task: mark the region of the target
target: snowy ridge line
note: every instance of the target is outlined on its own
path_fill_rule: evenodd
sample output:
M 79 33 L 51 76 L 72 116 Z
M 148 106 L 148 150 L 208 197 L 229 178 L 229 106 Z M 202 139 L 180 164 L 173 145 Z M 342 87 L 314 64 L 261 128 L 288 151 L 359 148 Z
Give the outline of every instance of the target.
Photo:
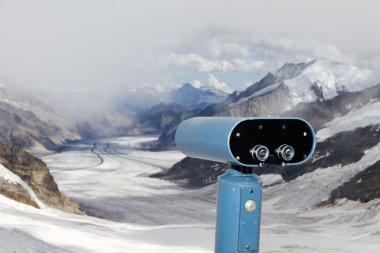
M 373 102 L 366 105 L 357 110 L 351 111 L 346 115 L 336 118 L 330 122 L 324 125 L 324 127 L 317 132 L 316 136 L 320 142 L 338 133 L 342 132 L 355 130 L 356 128 L 369 126 L 370 125 L 375 125 L 380 124 L 380 101 L 376 101 L 378 102 Z M 379 130 L 380 132 L 380 125 Z
M 284 84 L 284 82 L 282 81 L 280 81 L 261 89 L 257 91 L 251 95 L 247 97 L 240 98 L 239 100 L 234 103 L 226 105 L 229 107 L 231 107 L 236 104 L 240 104 L 245 102 L 255 97 L 258 97 L 264 95 L 273 91 L 280 87 L 280 86 Z
M 253 98 L 261 96 L 271 92 L 283 86 L 289 90 L 289 101 L 285 109 L 290 110 L 295 107 L 300 103 L 308 103 L 320 100 L 329 100 L 337 96 L 342 92 L 356 92 L 373 86 L 377 84 L 380 77 L 378 74 L 373 71 L 366 69 L 360 69 L 354 66 L 348 64 L 340 63 L 324 59 L 319 59 L 309 63 L 305 70 L 298 69 L 296 75 L 295 75 L 288 71 L 295 71 L 292 67 L 281 69 L 274 74 L 275 82 L 259 90 L 247 97 L 243 97 L 234 103 L 228 105 L 228 107 L 245 102 Z M 321 94 L 316 94 L 315 89 L 317 89 Z
M 360 69 L 354 66 L 327 60 L 319 59 L 309 66 L 299 75 L 294 78 L 290 79 L 284 81 L 285 85 L 290 89 L 291 104 L 294 106 L 300 102 L 309 102 L 317 100 L 317 96 L 311 96 L 311 87 L 316 86 L 322 90 L 323 99 L 328 100 L 339 95 L 340 90 L 341 91 L 355 92 L 372 86 L 376 84 L 379 77 L 377 73 L 366 69 Z M 309 95 L 306 99 L 303 95 Z
M 272 203 L 273 208 L 276 209 L 276 212 L 280 211 L 279 207 L 285 210 L 285 212 L 289 211 L 289 208 L 298 209 L 312 208 L 317 204 L 327 200 L 330 196 L 331 192 L 341 185 L 347 182 L 357 174 L 375 163 L 380 159 L 379 155 L 380 151 L 380 143 L 370 149 L 366 150 L 364 155 L 358 162 L 343 166 L 338 165 L 322 169 L 318 169 L 310 173 L 305 174 L 289 182 L 271 187 L 267 191 L 267 197 L 264 199 L 274 199 L 279 196 L 282 196 Z
M 9 182 L 16 185 L 18 184 L 19 185 L 28 192 L 28 193 L 31 198 L 40 208 L 44 208 L 46 207 L 45 204 L 42 203 L 36 195 L 31 187 L 26 183 L 17 175 L 12 172 L 1 164 L 0 165 L 0 177 Z

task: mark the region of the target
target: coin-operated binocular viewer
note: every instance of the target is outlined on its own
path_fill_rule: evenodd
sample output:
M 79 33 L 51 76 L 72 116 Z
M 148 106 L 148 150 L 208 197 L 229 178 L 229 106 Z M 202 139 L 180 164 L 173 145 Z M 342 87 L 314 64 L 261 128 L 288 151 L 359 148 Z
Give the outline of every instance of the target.
M 302 164 L 309 159 L 314 151 L 316 143 L 314 131 L 310 124 L 300 118 L 245 118 L 223 117 L 199 117 L 186 120 L 180 124 L 176 132 L 175 141 L 178 148 L 185 154 L 191 157 L 221 162 L 230 163 L 229 171 L 218 178 L 218 192 L 215 249 L 215 253 L 239 253 L 244 252 L 259 253 L 259 247 L 262 193 L 263 184 L 260 178 L 252 173 L 252 167 L 261 167 L 266 164 L 270 164 L 286 166 Z

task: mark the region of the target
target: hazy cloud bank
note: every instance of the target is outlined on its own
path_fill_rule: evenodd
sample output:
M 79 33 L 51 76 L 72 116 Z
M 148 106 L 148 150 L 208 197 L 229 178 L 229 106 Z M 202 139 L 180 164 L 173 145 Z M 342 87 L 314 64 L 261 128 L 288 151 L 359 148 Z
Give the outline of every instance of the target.
M 247 83 L 255 81 L 269 71 L 273 71 L 286 62 L 308 61 L 317 58 L 325 58 L 345 62 L 372 69 L 380 68 L 380 30 L 375 28 L 380 22 L 380 1 L 329 1 L 325 0 L 312 2 L 299 0 L 279 1 L 237 1 L 185 1 L 163 0 L 159 1 L 81 0 L 52 1 L 48 0 L 5 0 L 0 3 L 0 82 L 7 85 L 44 93 L 47 97 L 73 111 L 80 109 L 99 110 L 117 101 L 126 100 L 131 105 L 148 104 L 153 101 L 150 97 L 189 81 L 195 80 L 203 85 L 209 85 L 226 89 L 243 89 Z M 142 95 L 136 96 L 142 88 Z

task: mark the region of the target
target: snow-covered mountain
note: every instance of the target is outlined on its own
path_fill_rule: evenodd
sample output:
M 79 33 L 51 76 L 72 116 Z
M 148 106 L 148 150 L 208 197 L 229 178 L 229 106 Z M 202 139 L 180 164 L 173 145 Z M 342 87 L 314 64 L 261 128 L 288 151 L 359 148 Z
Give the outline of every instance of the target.
M 380 189 L 374 189 L 371 183 L 374 179 L 367 176 L 368 172 L 379 180 L 380 160 L 377 146 L 380 142 L 380 81 L 375 73 L 367 70 L 361 70 L 353 66 L 322 60 L 317 60 L 312 62 L 299 64 L 286 64 L 274 74 L 269 73 L 266 77 L 253 85 L 243 92 L 232 94 L 225 102 L 209 106 L 196 115 L 206 116 L 289 116 L 305 118 L 311 123 L 317 132 L 318 143 L 315 155 L 309 163 L 295 168 L 287 168 L 271 166 L 265 166 L 256 171 L 257 174 L 278 174 L 286 181 L 292 181 L 316 171 L 333 170 L 337 173 L 341 170 L 343 175 L 326 190 L 326 196 L 319 201 L 334 202 L 343 197 L 353 200 L 362 200 L 369 201 L 380 197 Z M 187 180 L 191 185 L 200 186 L 214 183 L 217 177 L 229 167 L 225 164 L 204 161 L 199 159 L 185 158 L 168 171 L 157 175 L 180 181 Z M 173 147 L 174 133 L 177 126 L 172 126 L 170 134 L 164 132 L 166 147 Z
M 273 74 L 271 72 L 261 80 L 249 87 L 244 92 L 232 94 L 227 104 L 222 108 L 220 108 L 215 112 L 219 115 L 231 116 L 236 115 L 278 115 L 284 112 L 292 109 L 300 103 L 306 103 L 329 100 L 343 93 L 359 91 L 379 83 L 380 75 L 373 71 L 358 68 L 352 65 L 324 60 L 319 59 L 307 63 L 293 64 L 290 63 L 286 64 Z
M 316 60 L 303 65 L 286 64 L 274 74 L 278 82 L 257 91 L 251 96 L 260 96 L 284 84 L 289 91 L 289 104 L 287 110 L 292 108 L 302 102 L 306 103 L 318 100 L 326 100 L 331 99 L 343 92 L 352 92 L 359 91 L 374 85 L 379 82 L 380 76 L 375 73 L 375 72 L 364 69 L 360 69 L 354 66 L 346 64 L 324 60 Z
M 140 87 L 123 91 L 115 100 L 119 102 L 116 103 L 116 110 L 122 114 L 129 116 L 138 113 L 142 113 L 159 104 L 174 105 L 179 105 L 188 108 L 196 109 L 197 108 L 202 108 L 210 104 L 221 102 L 229 95 L 223 88 L 216 88 L 210 85 L 201 85 L 199 86 L 188 83 L 186 83 L 173 89 L 165 88 L 159 86 L 155 87 Z
M 169 104 L 177 104 L 189 109 L 202 108 L 208 105 L 221 102 L 226 98 L 228 94 L 221 90 L 216 89 L 211 87 L 204 87 L 202 86 L 198 88 L 189 83 L 184 83 L 180 88 L 172 90 L 170 94 L 169 98 L 167 102 Z
M 52 149 L 57 145 L 61 144 L 66 140 L 75 140 L 80 138 L 75 126 L 75 122 L 71 117 L 55 108 L 51 107 L 40 99 L 25 92 L 9 88 L 0 87 L 0 138 L 15 147 L 20 147 L 35 151 L 42 151 L 48 149 Z
M 159 134 L 168 130 L 173 125 L 177 125 L 182 119 L 184 115 L 194 115 L 200 112 L 199 111 L 212 104 L 219 103 L 223 101 L 227 98 L 228 94 L 221 90 L 210 87 L 194 87 L 191 83 L 186 83 L 179 88 L 171 90 L 168 97 L 163 100 L 164 102 L 158 104 L 148 109 L 137 114 L 134 125 L 131 129 L 132 129 L 131 133 L 138 134 Z

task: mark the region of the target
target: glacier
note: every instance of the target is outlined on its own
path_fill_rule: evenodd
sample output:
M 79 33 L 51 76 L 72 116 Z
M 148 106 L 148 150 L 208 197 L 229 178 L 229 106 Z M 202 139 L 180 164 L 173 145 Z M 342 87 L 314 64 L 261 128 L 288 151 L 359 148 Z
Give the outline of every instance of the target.
M 70 145 L 60 153 L 50 154 L 41 157 L 49 166 L 62 191 L 82 204 L 93 216 L 69 214 L 49 208 L 36 209 L 0 196 L 0 242 L 5 246 L 1 248 L 0 252 L 77 252 L 85 253 L 90 252 L 114 253 L 127 252 L 163 252 L 167 253 L 176 252 L 194 253 L 213 252 L 216 199 L 216 185 L 195 189 L 188 189 L 168 181 L 149 177 L 152 173 L 167 169 L 184 156 L 177 151 L 151 152 L 144 150 L 140 143 L 153 140 L 157 137 L 123 137 L 121 138 L 93 139 Z M 380 145 L 367 150 L 364 157 L 358 163 L 316 170 L 291 181 L 287 182 L 277 175 L 264 175 L 264 193 L 261 244 L 261 252 L 266 253 L 292 252 L 301 253 L 316 253 L 361 252 L 376 253 L 380 251 L 380 200 L 375 200 L 364 204 L 343 199 L 335 205 L 319 206 L 318 203 L 328 197 L 329 191 L 350 178 L 367 165 L 377 161 Z

